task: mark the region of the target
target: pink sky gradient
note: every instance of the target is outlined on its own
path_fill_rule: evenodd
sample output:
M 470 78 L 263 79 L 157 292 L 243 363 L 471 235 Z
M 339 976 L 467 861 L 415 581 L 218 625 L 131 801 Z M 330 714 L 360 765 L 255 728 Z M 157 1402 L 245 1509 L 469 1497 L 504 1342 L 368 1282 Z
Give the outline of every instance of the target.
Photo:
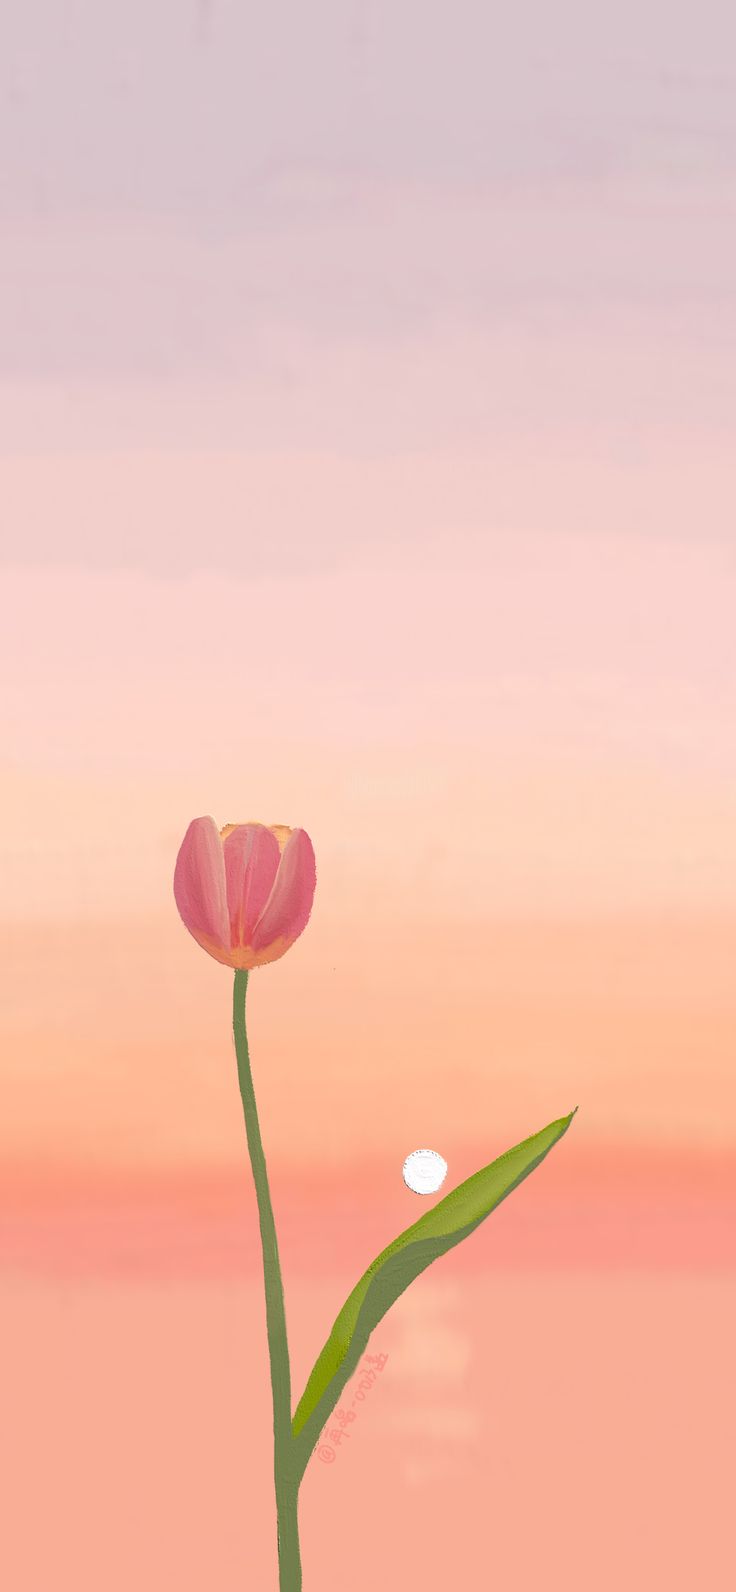
M 422 1554 L 448 1584 L 575 1592 L 727 1585 L 733 1389 L 735 1175 L 736 679 L 733 477 L 736 108 L 733 7 L 625 1 L 613 11 L 529 0 L 501 18 L 482 1 L 250 6 L 134 0 L 115 14 L 88 1 L 40 0 L 7 11 L 0 40 L 0 530 L 3 826 L 0 831 L 0 1272 L 3 1288 L 0 1581 L 17 1592 L 274 1586 L 266 1361 L 255 1224 L 229 1026 L 230 978 L 185 934 L 172 899 L 175 853 L 193 816 L 304 826 L 315 844 L 318 878 L 313 920 L 288 957 L 252 977 L 250 1019 L 255 1074 L 282 1235 L 289 1325 L 300 1386 L 346 1293 L 374 1254 L 419 1212 L 400 1175 L 407 1151 L 429 1143 L 449 1158 L 449 1184 L 577 1104 L 565 1143 L 472 1240 L 411 1288 L 376 1335 L 389 1365 L 334 1467 L 311 1466 L 303 1496 L 306 1590 L 403 1586 Z

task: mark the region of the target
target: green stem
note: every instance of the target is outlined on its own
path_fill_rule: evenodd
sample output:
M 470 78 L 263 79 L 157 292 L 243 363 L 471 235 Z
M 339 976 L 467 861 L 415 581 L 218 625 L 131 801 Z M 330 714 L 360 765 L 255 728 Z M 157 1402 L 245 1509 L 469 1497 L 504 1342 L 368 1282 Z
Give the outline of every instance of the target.
M 295 1459 L 291 1422 L 290 1366 L 283 1292 L 276 1231 L 249 1057 L 245 1012 L 248 971 L 237 970 L 234 977 L 233 1026 L 240 1089 L 244 1113 L 248 1145 L 257 1199 L 262 1247 L 267 1329 L 271 1374 L 274 1440 L 274 1470 L 277 1516 L 280 1592 L 301 1592 L 302 1578 L 297 1515 L 299 1480 Z

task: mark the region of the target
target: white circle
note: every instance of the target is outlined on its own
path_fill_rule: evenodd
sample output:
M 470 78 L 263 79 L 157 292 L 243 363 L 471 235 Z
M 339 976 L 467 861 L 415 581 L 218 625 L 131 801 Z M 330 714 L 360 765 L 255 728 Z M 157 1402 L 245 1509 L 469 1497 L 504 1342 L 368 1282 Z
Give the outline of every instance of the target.
M 407 1187 L 417 1194 L 426 1195 L 437 1192 L 445 1179 L 448 1168 L 447 1163 L 438 1152 L 428 1149 L 417 1149 L 406 1158 L 403 1167 L 403 1179 Z

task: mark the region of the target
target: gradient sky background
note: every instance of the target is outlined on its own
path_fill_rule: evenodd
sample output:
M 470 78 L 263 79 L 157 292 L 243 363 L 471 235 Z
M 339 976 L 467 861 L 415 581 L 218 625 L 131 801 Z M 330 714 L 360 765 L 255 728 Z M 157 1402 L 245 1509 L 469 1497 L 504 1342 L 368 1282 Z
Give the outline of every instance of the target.
M 256 1077 L 283 1241 L 294 1358 L 303 1377 L 345 1293 L 378 1248 L 418 1213 L 399 1176 L 405 1153 L 427 1142 L 449 1157 L 451 1182 L 576 1103 L 581 1112 L 560 1150 L 485 1230 L 402 1300 L 377 1336 L 390 1361 L 348 1449 L 305 1483 L 306 1586 L 367 1588 L 414 1565 L 419 1543 L 452 1583 L 564 1588 L 728 1586 L 725 1477 L 732 1464 L 735 1152 L 736 688 L 733 428 L 736 379 L 736 22 L 727 4 L 522 5 L 503 15 L 482 3 L 127 4 L 29 0 L 0 21 L 0 478 L 2 719 L 0 1154 L 8 1340 L 4 1435 L 12 1524 L 0 1556 L 13 1592 L 59 1589 L 273 1586 L 267 1395 L 255 1233 L 228 1029 L 229 977 L 186 937 L 170 895 L 175 850 L 192 815 L 304 825 L 316 844 L 319 887 L 312 924 L 288 959 L 253 979 L 251 1018 Z M 48 1530 L 30 1530 L 42 1497 Z

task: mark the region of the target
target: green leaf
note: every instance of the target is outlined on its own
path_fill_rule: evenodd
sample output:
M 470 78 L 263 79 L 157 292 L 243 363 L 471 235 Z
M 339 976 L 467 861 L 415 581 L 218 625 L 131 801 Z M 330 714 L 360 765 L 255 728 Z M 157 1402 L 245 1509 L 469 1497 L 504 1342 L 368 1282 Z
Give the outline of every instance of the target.
M 566 1131 L 575 1113 L 571 1112 L 513 1148 L 455 1188 L 422 1217 L 397 1237 L 373 1262 L 348 1297 L 313 1368 L 293 1419 L 292 1430 L 299 1449 L 300 1470 L 304 1469 L 320 1431 L 363 1354 L 372 1331 L 398 1297 L 425 1268 L 471 1233 L 538 1165 Z

